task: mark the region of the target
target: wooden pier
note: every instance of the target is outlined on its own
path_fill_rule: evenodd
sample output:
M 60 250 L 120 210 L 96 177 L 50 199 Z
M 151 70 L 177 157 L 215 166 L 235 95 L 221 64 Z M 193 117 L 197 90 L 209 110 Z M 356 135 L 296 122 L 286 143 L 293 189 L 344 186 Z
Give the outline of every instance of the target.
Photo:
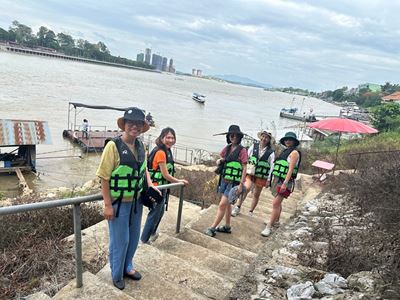
M 69 130 L 63 130 L 63 137 L 68 139 L 72 142 L 79 145 L 85 152 L 102 152 L 105 145 L 107 141 L 122 134 L 122 132 L 117 130 L 111 131 L 112 130 L 104 131 L 88 131 L 88 137 L 86 137 L 84 132 L 76 130 L 75 131 Z

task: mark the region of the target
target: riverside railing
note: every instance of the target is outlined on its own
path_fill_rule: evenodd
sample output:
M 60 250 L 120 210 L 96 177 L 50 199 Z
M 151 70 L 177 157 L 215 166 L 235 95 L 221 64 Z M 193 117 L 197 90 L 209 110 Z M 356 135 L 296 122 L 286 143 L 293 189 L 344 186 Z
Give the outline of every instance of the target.
M 82 203 L 99 201 L 103 199 L 101 194 L 94 195 L 62 199 L 18 205 L 12 206 L 0 207 L 0 216 L 20 213 L 44 209 L 73 205 L 74 238 L 75 242 L 76 275 L 76 287 L 79 288 L 83 286 L 83 280 L 82 276 L 83 272 L 82 257 L 82 246 L 81 223 L 81 209 L 80 204 Z M 176 233 L 180 233 L 180 227 L 182 215 L 184 184 L 182 183 L 173 183 L 171 184 L 163 185 L 156 187 L 161 190 L 180 188 L 179 202 L 176 227 Z

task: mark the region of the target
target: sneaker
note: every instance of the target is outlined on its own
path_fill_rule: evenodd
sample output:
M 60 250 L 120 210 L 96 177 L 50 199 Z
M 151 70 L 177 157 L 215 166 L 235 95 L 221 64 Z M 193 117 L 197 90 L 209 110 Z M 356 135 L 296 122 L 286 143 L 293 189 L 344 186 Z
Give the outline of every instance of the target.
M 248 214 L 249 217 L 253 217 L 253 215 L 254 215 L 252 211 L 249 211 Z
M 232 217 L 236 217 L 240 212 L 240 208 L 239 206 L 235 206 L 232 211 L 231 215 Z
M 270 227 L 266 226 L 266 227 L 261 233 L 262 236 L 267 237 L 271 234 L 272 231 Z
M 214 237 L 216 234 L 216 229 L 211 227 L 209 228 L 207 228 L 206 232 L 205 230 L 205 234 L 211 237 Z

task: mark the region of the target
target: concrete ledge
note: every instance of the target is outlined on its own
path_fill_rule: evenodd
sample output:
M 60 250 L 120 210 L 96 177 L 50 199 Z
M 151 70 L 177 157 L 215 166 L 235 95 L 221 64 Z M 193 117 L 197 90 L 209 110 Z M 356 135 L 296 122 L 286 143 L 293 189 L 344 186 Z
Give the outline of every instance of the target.
M 146 300 L 150 299 L 169 300 L 171 299 L 182 300 L 192 299 L 197 300 L 204 300 L 208 298 L 197 294 L 187 288 L 163 279 L 156 274 L 140 268 L 138 268 L 143 277 L 140 281 L 135 281 L 125 278 L 125 288 L 123 292 L 131 296 L 136 300 Z M 109 284 L 112 284 L 110 266 L 108 263 L 97 275 L 100 279 Z
M 226 243 L 217 239 L 206 236 L 204 233 L 200 232 L 191 229 L 187 229 L 176 236 L 180 239 L 188 242 L 194 244 L 201 246 L 215 252 L 246 263 L 250 263 L 256 257 L 255 253 L 245 250 Z
M 102 281 L 96 276 L 86 271 L 83 275 L 83 288 L 76 288 L 75 281 L 72 281 L 55 295 L 52 299 L 58 300 L 63 299 L 68 300 L 72 299 L 87 300 L 94 300 L 92 299 L 101 300 L 119 299 L 124 300 L 132 300 L 134 299 L 118 289 Z
M 226 278 L 222 278 L 221 275 L 210 270 L 197 267 L 190 263 L 184 260 L 167 253 L 161 251 L 149 245 L 141 245 L 138 249 L 135 255 L 135 265 L 141 270 L 148 272 L 152 274 L 156 274 L 167 281 L 173 282 L 183 287 L 191 288 L 195 292 L 201 295 L 214 299 L 222 299 L 226 296 L 233 286 L 233 282 Z
M 208 269 L 220 274 L 220 276 L 229 278 L 231 280 L 238 280 L 246 271 L 249 264 L 243 261 L 237 260 L 205 248 L 201 246 L 184 241 L 170 236 L 161 234 L 159 238 L 152 245 L 160 250 L 180 258 L 196 266 L 203 268 Z

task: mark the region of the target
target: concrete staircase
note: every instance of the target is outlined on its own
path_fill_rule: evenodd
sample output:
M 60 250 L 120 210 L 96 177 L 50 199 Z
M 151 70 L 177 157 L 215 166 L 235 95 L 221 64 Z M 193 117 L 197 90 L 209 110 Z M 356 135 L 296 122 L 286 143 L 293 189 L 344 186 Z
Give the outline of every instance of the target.
M 107 264 L 98 274 L 84 273 L 84 287 L 79 289 L 75 288 L 75 281 L 71 282 L 56 294 L 53 299 L 204 299 L 224 299 L 230 292 L 235 285 L 245 274 L 260 248 L 269 240 L 259 234 L 265 227 L 264 222 L 270 216 L 272 197 L 269 190 L 264 190 L 261 195 L 260 201 L 253 216 L 248 216 L 247 212 L 251 202 L 251 193 L 242 206 L 242 214 L 232 219 L 232 234 L 217 233 L 215 238 L 208 237 L 204 233 L 205 229 L 210 226 L 215 216 L 217 207 L 214 205 L 203 211 L 197 206 L 187 202 L 184 205 L 181 233 L 175 235 L 175 230 L 178 199 L 171 196 L 169 206 L 160 226 L 160 234 L 157 240 L 150 245 L 140 244 L 135 256 L 135 265 L 143 276 L 142 280 L 137 282 L 125 278 L 126 288 L 122 291 L 116 289 L 112 284 L 109 265 Z M 102 222 L 85 230 L 83 237 L 83 258 L 88 264 L 99 256 L 107 255 L 108 241 L 107 223 Z M 308 188 L 297 189 L 290 198 L 284 201 L 281 223 L 285 223 L 295 213 L 297 206 L 297 201 L 316 196 L 315 188 L 310 193 L 311 179 L 307 176 L 302 176 L 302 186 Z M 144 214 L 143 223 L 146 215 Z

